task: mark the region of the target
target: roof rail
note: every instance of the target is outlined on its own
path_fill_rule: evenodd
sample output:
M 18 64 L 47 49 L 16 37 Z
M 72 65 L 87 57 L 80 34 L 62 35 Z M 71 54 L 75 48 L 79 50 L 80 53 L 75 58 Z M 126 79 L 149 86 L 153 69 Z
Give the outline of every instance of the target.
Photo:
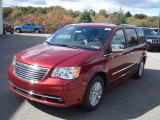
M 137 27 L 135 25 L 129 24 L 118 24 L 120 23 L 114 25 L 119 25 L 128 26 Z
M 134 26 L 136 25 L 128 24 L 120 24 L 123 25 L 129 25 Z

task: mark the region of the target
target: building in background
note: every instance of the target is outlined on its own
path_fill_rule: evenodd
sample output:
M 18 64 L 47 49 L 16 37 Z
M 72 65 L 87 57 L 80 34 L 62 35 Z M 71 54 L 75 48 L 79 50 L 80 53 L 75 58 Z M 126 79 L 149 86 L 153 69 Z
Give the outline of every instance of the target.
M 158 26 L 158 35 L 160 35 L 160 10 L 159 8 L 159 13 Z
M 3 23 L 2 10 L 2 0 L 0 0 L 0 34 L 4 33 L 3 32 Z

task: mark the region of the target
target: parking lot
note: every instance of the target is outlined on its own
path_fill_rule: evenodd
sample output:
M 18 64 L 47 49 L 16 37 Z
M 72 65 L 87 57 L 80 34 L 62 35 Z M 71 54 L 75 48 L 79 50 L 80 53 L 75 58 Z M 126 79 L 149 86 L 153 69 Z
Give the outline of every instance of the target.
M 146 63 L 144 76 L 141 80 L 129 79 L 105 93 L 105 96 L 99 108 L 94 111 L 90 112 L 86 112 L 82 111 L 79 107 L 63 108 L 57 108 L 44 105 L 25 100 L 24 98 L 18 96 L 9 90 L 7 80 L 8 68 L 12 61 L 13 56 L 18 52 L 25 49 L 35 45 L 43 42 L 49 35 L 39 34 L 18 34 L 12 35 L 6 34 L 8 35 L 0 35 L 0 120 L 59 120 L 63 119 L 76 120 L 126 120 L 130 119 L 139 120 L 159 120 L 160 110 L 160 52 L 152 51 L 154 52 L 148 52 L 148 58 Z

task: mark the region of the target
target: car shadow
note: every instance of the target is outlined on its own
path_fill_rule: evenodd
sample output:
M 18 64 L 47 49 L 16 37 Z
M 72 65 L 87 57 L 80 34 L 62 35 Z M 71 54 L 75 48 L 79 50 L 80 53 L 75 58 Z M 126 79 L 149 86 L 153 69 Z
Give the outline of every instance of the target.
M 78 107 L 62 108 L 58 108 L 45 105 L 29 101 L 30 105 L 31 104 L 40 110 L 46 113 L 63 119 L 75 120 L 95 120 L 99 119 L 104 120 L 108 119 L 111 120 L 116 120 L 133 119 L 141 116 L 151 110 L 160 105 L 160 100 L 159 102 L 160 96 L 159 92 L 160 90 L 160 79 L 159 81 L 160 75 L 159 76 L 160 70 L 145 69 L 145 73 L 143 78 L 139 80 L 133 79 L 132 78 L 128 80 L 127 80 L 111 89 L 106 93 L 105 94 L 101 104 L 100 105 L 95 111 L 90 112 L 86 112 L 82 110 Z

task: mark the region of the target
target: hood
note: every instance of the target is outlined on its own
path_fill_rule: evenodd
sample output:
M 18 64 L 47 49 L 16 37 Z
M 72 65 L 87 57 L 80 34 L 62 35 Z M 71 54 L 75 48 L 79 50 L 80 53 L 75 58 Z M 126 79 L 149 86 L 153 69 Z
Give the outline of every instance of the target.
M 156 38 L 160 39 L 160 36 L 158 35 L 145 35 L 146 38 L 151 39 L 158 39 Z
M 52 68 L 58 66 L 58 67 L 73 66 L 79 66 L 85 62 L 92 59 L 92 58 L 96 57 L 99 52 L 97 51 L 92 51 L 80 49 L 67 48 L 67 47 L 54 46 L 41 44 L 42 45 L 38 45 L 29 49 L 25 50 L 21 52 L 16 55 L 16 59 L 19 63 L 20 62 L 28 64 L 36 64 L 39 66 L 43 67 Z

